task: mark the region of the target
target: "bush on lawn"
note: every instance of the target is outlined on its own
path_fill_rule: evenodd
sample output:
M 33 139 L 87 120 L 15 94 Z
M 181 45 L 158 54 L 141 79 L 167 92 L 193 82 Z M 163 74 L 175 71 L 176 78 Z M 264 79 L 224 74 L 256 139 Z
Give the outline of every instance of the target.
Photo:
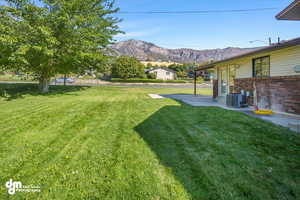
M 145 74 L 144 70 L 144 66 L 141 62 L 136 59 L 132 57 L 126 56 L 119 56 L 116 61 L 113 65 L 112 68 L 112 73 L 113 77 L 118 78 L 126 79 L 131 78 L 142 78 Z
M 197 77 L 197 83 L 200 83 L 201 84 L 205 82 L 204 78 L 202 76 L 198 76 L 200 77 Z
M 148 79 L 156 79 L 157 76 L 156 73 L 148 73 L 147 76 Z
M 187 72 L 183 71 L 179 71 L 181 72 L 177 72 L 176 74 L 178 78 L 187 78 L 188 76 Z

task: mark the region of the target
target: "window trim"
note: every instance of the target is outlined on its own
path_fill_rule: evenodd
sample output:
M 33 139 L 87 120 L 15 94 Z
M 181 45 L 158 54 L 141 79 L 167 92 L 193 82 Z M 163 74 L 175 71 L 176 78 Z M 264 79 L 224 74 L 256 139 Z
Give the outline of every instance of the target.
M 229 86 L 234 86 L 234 81 L 237 77 L 237 64 L 232 64 L 228 65 L 228 82 Z M 230 79 L 232 78 L 231 75 L 232 77 L 231 71 L 232 73 L 232 69 L 235 69 L 233 70 L 234 72 L 234 76 L 233 80 Z M 233 83 L 230 82 L 233 81 Z
M 252 76 L 253 78 L 257 78 L 270 77 L 271 65 L 271 56 L 269 55 L 266 56 L 258 57 L 252 59 Z M 255 60 L 259 59 L 263 59 L 265 58 L 269 58 L 269 71 L 267 76 L 256 76 L 255 65 Z

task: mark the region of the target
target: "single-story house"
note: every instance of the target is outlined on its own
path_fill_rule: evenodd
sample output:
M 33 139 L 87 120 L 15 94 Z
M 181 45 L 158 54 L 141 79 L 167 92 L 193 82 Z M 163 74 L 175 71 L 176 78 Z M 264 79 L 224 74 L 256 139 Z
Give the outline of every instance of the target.
M 286 8 L 277 15 L 276 18 L 280 20 L 300 20 L 300 0 L 296 0 L 293 2 Z
M 147 71 L 147 73 L 155 73 L 156 75 L 156 79 L 167 80 L 175 80 L 176 78 L 176 71 L 173 70 L 166 67 L 158 67 L 160 68 L 155 68 Z
M 293 39 L 266 47 L 260 48 L 251 52 L 229 58 L 202 66 L 197 70 L 214 69 L 215 73 L 213 80 L 213 98 L 222 103 L 226 103 L 226 94 L 243 92 L 248 95 L 248 104 L 252 105 L 256 105 L 261 109 L 271 109 L 276 112 L 282 112 L 287 113 L 300 114 L 300 36 L 299 38 Z

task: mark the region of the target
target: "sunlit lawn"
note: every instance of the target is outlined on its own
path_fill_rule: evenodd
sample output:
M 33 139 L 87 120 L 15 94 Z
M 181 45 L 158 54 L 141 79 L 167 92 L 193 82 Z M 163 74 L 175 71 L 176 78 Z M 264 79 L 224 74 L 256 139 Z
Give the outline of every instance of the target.
M 54 87 L 49 95 L 43 95 L 33 92 L 32 85 L 26 86 L 18 85 L 14 86 L 0 85 L 0 183 L 0 199 L 124 199 L 177 200 L 194 199 L 198 200 L 217 199 L 300 199 L 300 136 L 288 130 L 240 113 L 212 107 L 194 107 L 169 99 L 152 99 L 146 94 L 153 93 L 163 94 L 180 93 L 192 93 L 193 89 L 165 89 L 101 87 Z M 26 193 L 18 192 L 13 196 L 9 196 L 4 183 L 10 179 L 21 181 L 23 185 L 40 185 L 41 193 Z M 200 90 L 201 94 L 210 94 L 211 90 Z

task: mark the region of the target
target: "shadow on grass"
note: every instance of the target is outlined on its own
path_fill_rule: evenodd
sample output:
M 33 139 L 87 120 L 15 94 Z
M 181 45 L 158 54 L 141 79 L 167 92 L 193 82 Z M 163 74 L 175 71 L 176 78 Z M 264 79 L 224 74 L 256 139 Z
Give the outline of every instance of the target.
M 300 198 L 300 191 L 299 193 L 300 180 L 295 177 L 300 176 L 300 171 L 296 169 L 300 166 L 300 162 L 298 158 L 300 154 L 300 149 L 296 146 L 300 145 L 300 137 L 284 128 L 279 127 L 258 119 L 250 117 L 242 113 L 226 110 L 214 107 L 193 107 L 179 102 L 181 106 L 167 106 L 163 107 L 137 126 L 135 127 L 135 131 L 139 134 L 157 156 L 162 164 L 168 168 L 193 199 L 283 199 L 295 199 Z
M 21 83 L 15 84 L 11 84 L 1 83 L 0 86 L 0 98 L 2 98 L 5 100 L 10 101 L 16 99 L 22 98 L 26 95 L 39 96 L 49 96 L 62 94 L 67 95 L 77 95 L 73 93 L 70 92 L 73 92 L 83 90 L 84 90 L 90 87 L 86 86 L 50 86 L 49 91 L 48 93 L 40 93 L 38 89 L 38 85 L 36 84 L 29 84 L 31 83 L 25 84 Z

